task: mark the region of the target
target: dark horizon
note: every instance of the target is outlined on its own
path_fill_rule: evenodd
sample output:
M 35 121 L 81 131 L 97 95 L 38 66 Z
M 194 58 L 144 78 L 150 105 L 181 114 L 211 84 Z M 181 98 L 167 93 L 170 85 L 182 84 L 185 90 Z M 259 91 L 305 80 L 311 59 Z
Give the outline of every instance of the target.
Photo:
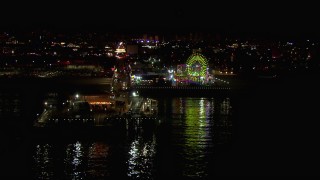
M 43 4 L 28 1 L 27 3 L 20 3 L 15 4 L 10 2 L 3 3 L 3 9 L 0 14 L 3 18 L 0 26 L 0 30 L 18 30 L 25 31 L 43 29 L 72 32 L 77 31 L 96 31 L 143 32 L 204 32 L 226 33 L 237 34 L 256 34 L 282 36 L 320 36 L 317 24 L 317 7 L 311 3 L 297 4 L 291 1 L 290 4 L 270 1 L 266 2 L 215 2 L 211 3 L 207 2 L 198 2 L 194 3 L 184 2 L 161 2 L 157 1 L 149 2 L 128 2 L 86 3 L 77 3 L 73 2 L 68 4 L 56 1 L 55 3 Z
M 163 37 L 167 40 L 175 39 L 175 37 L 186 37 L 190 35 L 197 35 L 202 38 L 198 40 L 218 40 L 223 41 L 226 39 L 253 40 L 282 41 L 303 41 L 309 39 L 315 41 L 320 40 L 320 33 L 316 32 L 274 32 L 252 31 L 225 31 L 217 29 L 212 29 L 208 28 L 206 29 L 180 28 L 176 28 L 170 30 L 166 28 L 138 29 L 123 28 L 111 29 L 107 29 L 104 27 L 97 27 L 99 26 L 92 27 L 80 28 L 76 27 L 70 28 L 59 28 L 52 26 L 23 27 L 15 26 L 4 28 L 0 28 L 0 32 L 4 32 L 15 35 L 22 35 L 22 36 L 33 33 L 42 33 L 46 32 L 56 34 L 69 35 L 84 34 L 82 35 L 94 33 L 98 35 L 104 35 L 109 34 L 109 36 L 120 36 L 132 38 L 142 38 L 143 35 L 153 36 L 156 35 Z M 210 37 L 212 39 L 207 39 L 206 37 Z

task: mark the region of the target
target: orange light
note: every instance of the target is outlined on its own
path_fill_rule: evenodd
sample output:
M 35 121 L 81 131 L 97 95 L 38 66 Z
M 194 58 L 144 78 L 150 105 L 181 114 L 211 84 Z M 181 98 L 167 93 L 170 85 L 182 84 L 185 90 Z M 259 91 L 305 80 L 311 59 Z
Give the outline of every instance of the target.
M 104 105 L 111 104 L 111 102 L 89 102 L 90 105 Z

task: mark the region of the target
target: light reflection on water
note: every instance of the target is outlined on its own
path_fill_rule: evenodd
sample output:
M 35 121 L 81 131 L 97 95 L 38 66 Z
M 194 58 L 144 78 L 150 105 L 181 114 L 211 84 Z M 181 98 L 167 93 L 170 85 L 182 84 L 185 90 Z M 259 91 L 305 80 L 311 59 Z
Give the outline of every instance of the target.
M 50 179 L 52 178 L 54 173 L 53 170 L 53 158 L 51 150 L 52 150 L 52 146 L 48 144 L 44 144 L 40 145 L 36 145 L 35 152 L 34 156 L 33 157 L 34 160 L 33 169 L 35 172 L 35 177 L 37 177 L 39 179 Z
M 109 170 L 111 165 L 110 164 L 108 157 L 109 155 L 109 147 L 106 143 L 100 142 L 95 142 L 89 147 L 88 162 L 88 169 L 87 171 L 90 176 L 97 177 L 101 177 L 110 176 Z
M 86 175 L 84 165 L 84 148 L 80 142 L 78 141 L 75 143 L 67 145 L 66 152 L 66 156 L 64 160 L 65 166 L 65 175 L 73 179 L 80 179 Z
M 33 158 L 33 170 L 34 176 L 38 179 L 47 179 L 58 178 L 75 179 L 94 178 L 105 177 L 110 175 L 109 170 L 111 165 L 109 161 L 109 145 L 106 143 L 97 141 L 93 143 L 82 143 L 79 141 L 75 141 L 77 142 L 67 144 L 55 143 L 47 144 L 47 143 L 35 145 L 34 153 Z M 55 167 L 56 164 L 59 167 Z M 63 173 L 60 172 L 62 169 Z
M 144 141 L 141 136 L 139 136 L 131 143 L 129 151 L 129 158 L 127 162 L 128 166 L 128 172 L 127 174 L 129 177 L 143 179 L 149 179 L 153 177 L 153 173 L 152 173 L 154 166 L 153 167 L 154 161 L 153 163 L 156 152 L 155 147 L 156 143 L 155 136 L 150 140 Z
M 211 157 L 214 156 L 214 148 L 220 144 L 224 144 L 229 142 L 232 134 L 231 128 L 232 124 L 230 116 L 232 114 L 230 98 L 176 98 L 163 100 L 170 106 L 166 106 L 164 111 L 168 113 L 163 123 L 171 127 L 158 133 L 157 128 L 149 134 L 145 133 L 146 129 L 130 134 L 122 139 L 114 138 L 116 142 L 112 144 L 99 140 L 92 139 L 88 141 L 80 140 L 70 143 L 52 143 L 36 144 L 33 153 L 33 158 L 34 176 L 39 179 L 49 179 L 53 177 L 71 179 L 92 179 L 112 176 L 116 177 L 120 174 L 135 179 L 153 179 L 158 174 L 164 175 L 167 165 L 173 168 L 171 173 L 175 173 L 179 176 L 190 177 L 204 177 L 208 176 L 210 169 L 208 169 Z M 163 143 L 158 143 L 158 138 L 168 137 Z M 169 151 L 172 156 L 167 156 Z
M 219 99 L 211 98 L 173 98 L 171 106 L 172 112 L 171 123 L 173 128 L 171 133 L 173 134 L 172 139 L 172 143 L 173 149 L 177 149 L 177 152 L 173 155 L 177 157 L 177 165 L 181 171 L 182 176 L 195 177 L 207 177 L 209 172 L 208 168 L 209 160 L 213 155 L 214 151 L 214 146 L 218 144 L 222 144 L 226 143 L 230 140 L 232 123 L 230 118 L 231 112 L 230 99 L 228 98 Z

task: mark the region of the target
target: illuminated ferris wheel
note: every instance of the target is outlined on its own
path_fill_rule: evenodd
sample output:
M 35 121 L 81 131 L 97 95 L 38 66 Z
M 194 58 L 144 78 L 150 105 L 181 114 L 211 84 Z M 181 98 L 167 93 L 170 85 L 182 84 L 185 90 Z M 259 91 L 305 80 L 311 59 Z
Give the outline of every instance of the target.
M 188 76 L 193 77 L 200 77 L 205 78 L 207 74 L 208 61 L 207 60 L 203 55 L 198 52 L 194 52 L 188 59 L 186 63 L 187 65 L 187 72 Z

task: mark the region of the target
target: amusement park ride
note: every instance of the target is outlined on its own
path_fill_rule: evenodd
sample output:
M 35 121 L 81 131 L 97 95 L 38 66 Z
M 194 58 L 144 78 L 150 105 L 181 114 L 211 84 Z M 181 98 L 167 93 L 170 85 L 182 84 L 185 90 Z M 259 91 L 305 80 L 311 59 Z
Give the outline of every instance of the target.
M 200 52 L 200 50 L 194 50 L 192 55 L 188 58 L 186 64 L 181 64 L 177 65 L 177 70 L 173 77 L 174 77 L 174 81 L 181 83 L 188 84 L 208 84 L 213 83 L 214 78 L 212 77 L 214 76 L 209 73 L 208 61 Z
M 179 64 L 176 69 L 168 69 L 168 75 L 166 79 L 172 82 L 172 86 L 191 85 L 207 85 L 214 84 L 214 75 L 209 73 L 209 68 L 208 61 L 201 53 L 201 49 L 194 49 L 193 52 L 187 60 L 185 64 Z M 116 51 L 116 56 L 115 56 L 118 60 L 113 70 L 114 70 L 112 89 L 115 92 L 124 91 L 130 88 L 131 84 L 131 77 L 132 73 L 130 64 L 127 60 L 127 55 L 124 42 L 120 42 L 117 47 Z

